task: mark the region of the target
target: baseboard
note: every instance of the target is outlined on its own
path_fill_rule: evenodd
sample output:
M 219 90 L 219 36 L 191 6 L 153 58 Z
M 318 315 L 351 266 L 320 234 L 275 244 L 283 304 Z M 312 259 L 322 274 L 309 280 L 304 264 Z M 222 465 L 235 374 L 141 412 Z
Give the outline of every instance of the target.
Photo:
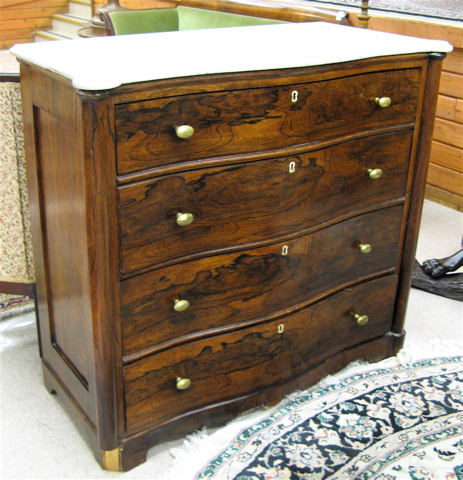
M 453 209 L 458 211 L 463 212 L 463 197 L 447 192 L 436 187 L 430 185 L 426 185 L 425 198 Z

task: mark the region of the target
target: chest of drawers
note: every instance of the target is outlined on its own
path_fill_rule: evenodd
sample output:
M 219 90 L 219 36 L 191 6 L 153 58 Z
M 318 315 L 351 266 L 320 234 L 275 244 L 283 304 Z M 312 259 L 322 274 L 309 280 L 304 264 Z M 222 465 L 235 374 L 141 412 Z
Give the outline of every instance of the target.
M 295 389 L 305 388 L 358 357 L 374 361 L 393 355 L 401 348 L 404 337 L 404 319 L 419 224 L 439 73 L 442 55 L 417 52 L 287 68 L 236 73 L 232 72 L 125 83 L 113 89 L 78 88 L 64 75 L 38 64 L 19 48 L 22 80 L 37 277 L 39 322 L 45 381 L 49 390 L 58 393 L 91 444 L 98 460 L 106 469 L 127 470 L 144 461 L 148 447 L 172 435 L 182 435 L 204 424 L 220 424 L 246 409 L 265 403 L 274 403 Z

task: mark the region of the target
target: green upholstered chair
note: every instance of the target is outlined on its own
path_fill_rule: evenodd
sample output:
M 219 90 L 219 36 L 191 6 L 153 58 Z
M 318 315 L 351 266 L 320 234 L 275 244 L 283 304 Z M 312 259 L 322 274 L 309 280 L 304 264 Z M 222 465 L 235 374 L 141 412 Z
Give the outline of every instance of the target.
M 104 19 L 109 35 L 121 35 L 143 33 L 149 33 L 171 31 L 234 27 L 286 23 L 282 21 L 256 17 L 188 7 L 180 6 L 176 8 L 141 10 L 120 10 L 104 13 Z

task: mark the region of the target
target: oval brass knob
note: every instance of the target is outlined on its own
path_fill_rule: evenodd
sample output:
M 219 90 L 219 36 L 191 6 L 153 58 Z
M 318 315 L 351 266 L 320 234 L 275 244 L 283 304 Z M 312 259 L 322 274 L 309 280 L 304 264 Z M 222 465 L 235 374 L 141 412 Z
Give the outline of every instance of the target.
M 190 213 L 177 213 L 176 218 L 176 223 L 180 226 L 186 226 L 191 224 L 194 220 L 194 215 Z
M 360 243 L 359 248 L 362 254 L 367 254 L 371 252 L 372 248 L 370 244 L 361 244 Z
M 176 134 L 179 138 L 183 139 L 187 139 L 193 136 L 195 132 L 194 128 L 192 126 L 188 125 L 183 125 L 179 126 L 175 127 Z
M 378 179 L 383 175 L 383 171 L 381 169 L 377 168 L 375 169 L 368 169 L 367 171 L 371 179 Z
M 369 321 L 369 317 L 367 315 L 363 315 L 355 314 L 353 315 L 359 326 L 363 326 L 364 325 Z
M 184 390 L 189 388 L 191 384 L 191 380 L 187 378 L 184 378 L 178 377 L 176 381 L 176 386 L 178 390 Z
M 381 107 L 381 108 L 385 108 L 390 106 L 391 104 L 392 103 L 390 98 L 388 97 L 378 97 L 376 98 L 375 99 L 375 103 Z
M 174 301 L 174 310 L 178 312 L 180 312 L 184 311 L 189 308 L 190 304 L 191 303 L 187 300 L 182 300 L 178 299 Z

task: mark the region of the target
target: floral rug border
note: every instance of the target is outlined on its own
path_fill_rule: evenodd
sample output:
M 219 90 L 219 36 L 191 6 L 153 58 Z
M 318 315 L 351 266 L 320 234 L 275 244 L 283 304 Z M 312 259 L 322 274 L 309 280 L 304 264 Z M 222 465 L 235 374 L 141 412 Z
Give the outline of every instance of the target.
M 226 448 L 197 473 L 196 480 L 235 478 L 241 480 L 267 478 L 277 478 L 286 479 L 293 478 L 283 469 L 266 469 L 265 473 L 260 466 L 255 467 L 251 477 L 249 472 L 244 472 L 245 465 L 250 465 L 263 451 L 262 442 L 270 446 L 286 432 L 297 434 L 296 428 L 306 420 L 315 418 L 319 414 L 352 398 L 357 398 L 382 386 L 397 385 L 406 382 L 455 373 L 461 377 L 463 369 L 463 356 L 422 360 L 411 365 L 397 365 L 387 368 L 379 368 L 355 374 L 331 385 L 318 386 L 303 392 L 298 392 L 287 399 L 286 403 L 265 418 L 251 426 L 242 430 Z M 378 472 L 386 469 L 384 462 L 392 462 L 396 456 L 410 455 L 418 449 L 444 439 L 450 440 L 463 435 L 463 411 L 456 411 L 452 417 L 434 418 L 427 422 L 393 434 L 402 442 L 400 448 L 393 447 L 383 460 L 374 458 L 380 451 L 389 448 L 386 441 L 370 447 L 362 454 L 350 460 L 347 468 L 357 469 L 355 480 L 365 480 L 374 478 L 388 480 L 413 477 L 397 477 L 386 473 L 376 476 Z M 299 478 L 342 480 L 355 477 L 347 477 L 348 470 L 341 469 L 328 477 L 321 474 Z M 450 454 L 440 446 L 433 449 L 442 461 L 449 461 Z M 460 479 L 463 466 L 459 466 L 457 461 L 454 479 Z M 463 441 L 459 440 L 455 446 L 463 455 Z M 311 455 L 306 451 L 303 455 Z M 463 398 L 461 390 L 459 396 Z

